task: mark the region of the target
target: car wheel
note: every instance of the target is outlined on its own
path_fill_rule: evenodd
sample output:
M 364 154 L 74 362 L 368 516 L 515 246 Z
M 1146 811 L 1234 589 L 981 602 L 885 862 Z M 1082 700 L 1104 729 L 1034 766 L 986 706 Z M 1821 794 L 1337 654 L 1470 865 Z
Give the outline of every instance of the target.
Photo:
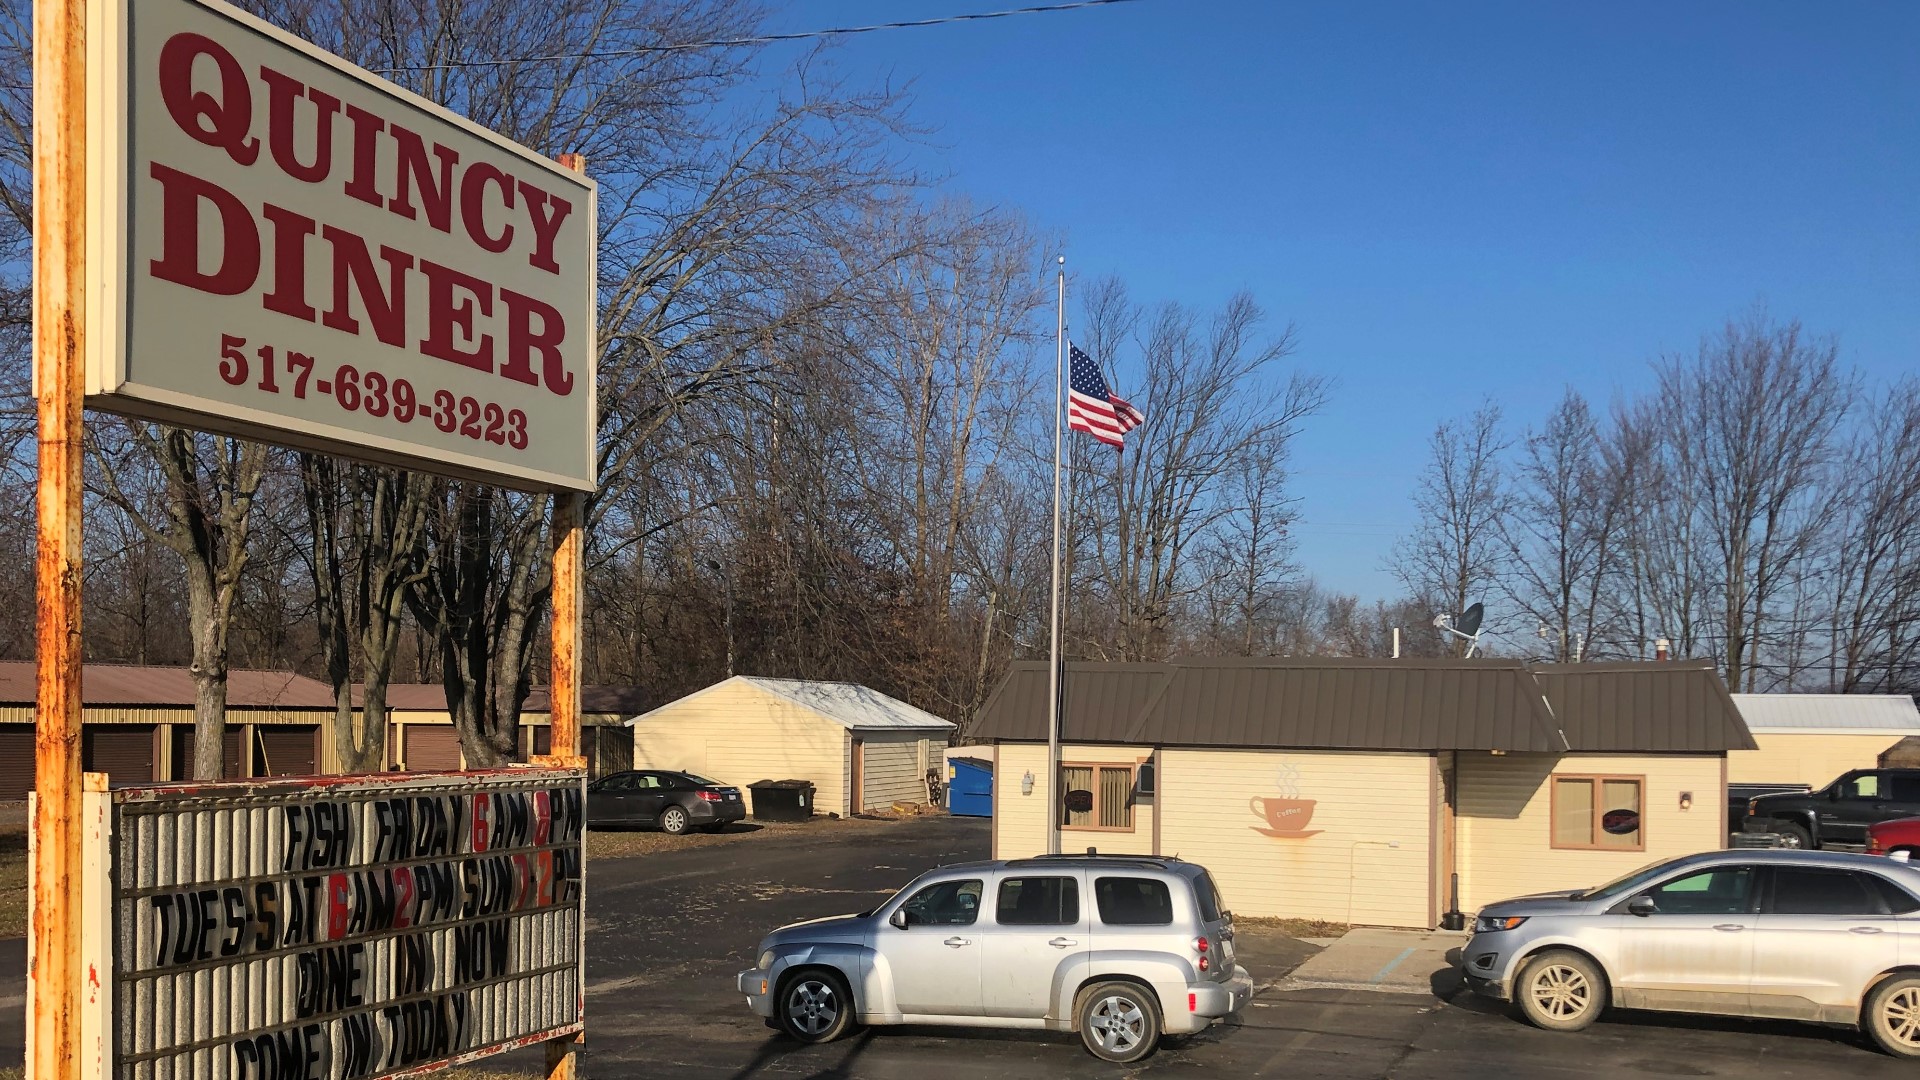
M 845 981 L 835 972 L 816 969 L 801 972 L 784 983 L 780 993 L 777 1015 L 780 1028 L 793 1038 L 806 1043 L 826 1043 L 842 1037 L 853 1025 L 852 1000 Z
M 684 808 L 677 806 L 668 806 L 662 813 L 660 819 L 660 826 L 663 831 L 671 835 L 681 835 L 688 831 L 690 820 L 688 813 Z
M 1133 983 L 1112 982 L 1098 984 L 1083 992 L 1077 1014 L 1077 1028 L 1087 1049 L 1098 1058 L 1115 1063 L 1130 1063 L 1143 1059 L 1156 1049 L 1161 1032 L 1161 1021 L 1157 1004 L 1150 993 Z
M 1578 1031 L 1590 1026 L 1604 1009 L 1606 996 L 1605 978 L 1596 964 L 1574 952 L 1552 951 L 1532 958 L 1524 966 L 1517 984 L 1515 998 L 1524 1017 L 1535 1026 L 1554 1031 Z
M 1902 976 L 1888 979 L 1879 984 L 1869 996 L 1864 1011 L 1864 1025 L 1876 1043 L 1890 1055 L 1907 1058 L 1920 1058 L 1920 977 Z
M 1809 831 L 1804 827 L 1793 822 L 1775 821 L 1772 825 L 1772 830 L 1781 836 L 1780 846 L 1791 849 L 1812 849 L 1814 845 Z

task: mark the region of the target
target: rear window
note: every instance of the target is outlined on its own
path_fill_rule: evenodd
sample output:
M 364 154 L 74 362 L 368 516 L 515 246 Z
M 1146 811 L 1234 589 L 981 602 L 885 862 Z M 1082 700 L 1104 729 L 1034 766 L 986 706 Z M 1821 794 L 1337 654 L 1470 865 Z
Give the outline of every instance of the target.
M 1769 913 L 1788 915 L 1864 915 L 1885 914 L 1886 904 L 1876 884 L 1878 878 L 1844 871 L 1795 868 L 1776 868 L 1774 872 L 1773 895 Z
M 1167 884 L 1162 880 L 1147 878 L 1101 877 L 1095 883 L 1097 908 L 1102 923 L 1112 926 L 1137 925 L 1170 925 L 1173 921 L 1172 901 Z
M 1873 874 L 1871 879 L 1876 883 L 1892 914 L 1907 914 L 1920 909 L 1920 900 L 1895 883 Z
M 999 888 L 996 912 L 997 921 L 1002 925 L 1073 925 L 1080 921 L 1077 881 L 1066 877 L 1025 877 L 1004 879 Z
M 1222 920 L 1227 908 L 1209 872 L 1202 871 L 1193 881 L 1194 889 L 1202 920 L 1209 923 Z

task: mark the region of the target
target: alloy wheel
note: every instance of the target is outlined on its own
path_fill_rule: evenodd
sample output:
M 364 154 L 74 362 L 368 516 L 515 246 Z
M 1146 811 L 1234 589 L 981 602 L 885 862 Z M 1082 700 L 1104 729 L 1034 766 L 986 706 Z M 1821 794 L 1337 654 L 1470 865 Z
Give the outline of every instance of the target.
M 1536 1006 L 1546 1015 L 1556 1020 L 1571 1020 L 1583 1014 L 1591 1007 L 1593 999 L 1592 987 L 1584 974 L 1571 966 L 1554 964 L 1542 968 L 1531 982 L 1530 993 Z
M 1111 995 L 1097 1002 L 1089 1015 L 1089 1024 L 1093 1038 L 1103 1050 L 1116 1055 L 1123 1055 L 1138 1047 L 1145 1037 L 1147 1020 L 1140 1006 L 1127 996 Z
M 818 1036 L 831 1028 L 837 1019 L 840 1007 L 833 987 L 821 980 L 808 978 L 798 981 L 789 992 L 786 1009 L 789 1022 L 799 1031 L 809 1036 Z
M 1895 992 L 1886 998 L 1881 1007 L 1881 1022 L 1892 1039 L 1920 1053 L 1920 987 L 1909 986 Z

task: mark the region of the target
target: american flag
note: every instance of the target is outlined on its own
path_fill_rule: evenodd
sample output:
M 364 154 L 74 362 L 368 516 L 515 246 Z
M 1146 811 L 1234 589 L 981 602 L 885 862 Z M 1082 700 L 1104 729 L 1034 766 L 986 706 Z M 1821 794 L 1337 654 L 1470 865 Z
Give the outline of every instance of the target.
M 1124 449 L 1124 434 L 1144 422 L 1144 415 L 1124 399 L 1110 391 L 1096 362 L 1080 348 L 1069 345 L 1068 429 L 1089 433 L 1100 441 L 1117 449 Z

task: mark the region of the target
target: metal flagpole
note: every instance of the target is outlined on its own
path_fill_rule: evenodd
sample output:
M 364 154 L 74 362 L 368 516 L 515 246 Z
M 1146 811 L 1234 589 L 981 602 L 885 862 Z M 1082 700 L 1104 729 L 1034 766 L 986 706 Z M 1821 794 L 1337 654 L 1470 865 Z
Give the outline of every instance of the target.
M 1058 790 L 1060 779 L 1059 750 L 1059 725 L 1061 677 L 1061 570 L 1062 536 L 1061 523 L 1062 431 L 1065 391 L 1065 291 L 1064 256 L 1059 256 L 1056 385 L 1056 400 L 1053 420 L 1054 448 L 1053 525 L 1050 676 L 1049 686 L 1047 776 L 1043 780 L 1048 803 L 1047 834 L 1048 854 L 1060 853 L 1060 815 L 1064 794 Z

